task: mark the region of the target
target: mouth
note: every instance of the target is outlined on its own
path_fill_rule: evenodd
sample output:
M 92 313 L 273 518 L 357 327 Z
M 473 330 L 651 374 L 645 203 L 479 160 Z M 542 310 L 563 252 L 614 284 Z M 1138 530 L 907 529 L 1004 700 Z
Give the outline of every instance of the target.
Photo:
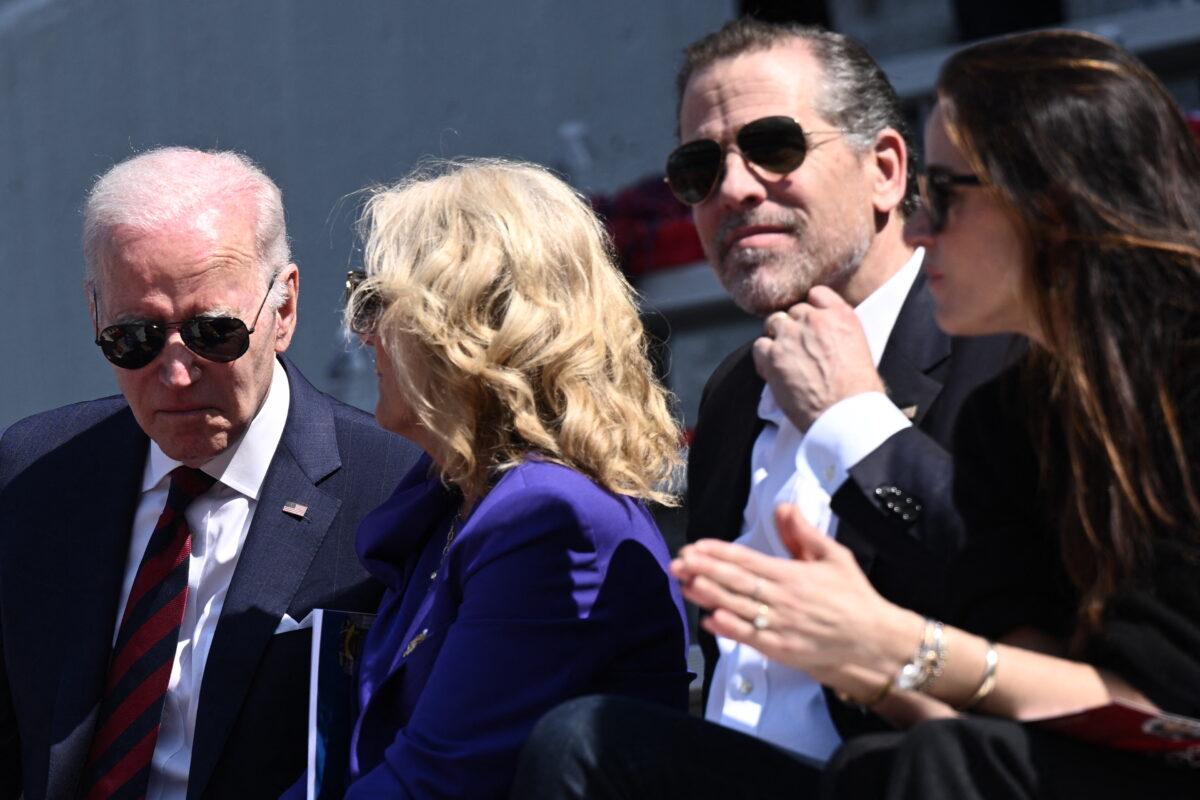
M 206 406 L 200 406 L 196 407 L 187 407 L 163 409 L 159 409 L 157 413 L 165 416 L 179 418 L 194 416 L 205 415 L 215 413 L 216 409 Z
M 748 248 L 767 247 L 776 242 L 782 237 L 791 237 L 795 231 L 792 227 L 781 225 L 745 225 L 733 229 L 726 236 L 723 243 L 724 250 L 728 251 L 736 247 Z

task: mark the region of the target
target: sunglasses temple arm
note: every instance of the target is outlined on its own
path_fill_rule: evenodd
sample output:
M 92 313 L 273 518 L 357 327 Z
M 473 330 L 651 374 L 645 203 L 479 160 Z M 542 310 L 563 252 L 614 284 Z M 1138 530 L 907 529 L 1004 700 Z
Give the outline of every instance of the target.
M 253 326 L 248 329 L 246 334 L 253 334 L 257 326 L 257 322 L 265 305 L 265 303 L 273 290 L 278 276 L 273 276 L 270 282 L 266 293 L 260 303 L 260 307 L 256 312 L 253 319 Z
M 98 297 L 94 283 L 91 285 L 92 303 L 92 313 L 94 332 L 94 344 L 100 345 L 98 322 L 99 314 Z

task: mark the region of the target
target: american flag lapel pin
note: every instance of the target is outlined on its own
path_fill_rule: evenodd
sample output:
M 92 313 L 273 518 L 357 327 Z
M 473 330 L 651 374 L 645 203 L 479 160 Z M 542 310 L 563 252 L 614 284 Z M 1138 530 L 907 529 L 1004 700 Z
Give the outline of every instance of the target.
M 298 519 L 303 519 L 307 512 L 309 506 L 293 501 L 288 501 L 283 507 L 283 512 Z

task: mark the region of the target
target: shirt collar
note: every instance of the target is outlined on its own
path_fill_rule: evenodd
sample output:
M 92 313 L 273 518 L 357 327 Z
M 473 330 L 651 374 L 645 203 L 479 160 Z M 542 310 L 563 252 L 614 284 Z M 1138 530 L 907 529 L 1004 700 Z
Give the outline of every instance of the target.
M 905 265 L 854 308 L 865 332 L 874 365 L 878 367 L 888 340 L 903 305 L 917 276 L 924 254 L 923 248 L 917 248 Z
M 290 384 L 281 363 L 275 359 L 271 384 L 265 401 L 241 438 L 212 459 L 199 467 L 207 474 L 252 500 L 257 500 L 266 474 L 282 436 L 290 405 Z M 146 492 L 158 485 L 180 462 L 168 457 L 152 439 L 142 481 L 142 491 Z

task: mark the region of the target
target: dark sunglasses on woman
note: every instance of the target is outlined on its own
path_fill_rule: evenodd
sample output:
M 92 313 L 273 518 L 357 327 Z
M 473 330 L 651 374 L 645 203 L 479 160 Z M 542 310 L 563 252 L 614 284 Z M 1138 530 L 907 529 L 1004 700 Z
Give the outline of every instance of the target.
M 922 203 L 926 211 L 930 226 L 930 232 L 936 234 L 944 230 L 956 187 L 965 186 L 980 186 L 981 182 L 977 175 L 965 174 L 957 174 L 943 167 L 931 166 L 918 176 L 918 185 Z
M 250 337 L 255 331 L 240 319 L 228 316 L 200 316 L 177 322 L 133 322 L 111 325 L 97 332 L 95 341 L 108 361 L 123 369 L 139 369 L 151 363 L 165 347 L 169 330 L 177 329 L 185 346 L 194 353 L 208 360 L 224 363 L 236 360 L 248 350 Z M 257 320 L 275 283 L 274 278 L 252 320 Z M 98 318 L 99 308 L 97 296 L 93 287 L 93 301 Z
M 359 269 L 347 272 L 344 303 L 350 307 L 349 327 L 352 332 L 358 335 L 368 335 L 374 332 L 384 306 L 383 299 L 375 288 L 371 287 L 359 292 L 360 285 L 367 280 L 367 274 Z
M 785 116 L 770 116 L 753 120 L 739 129 L 735 137 L 736 149 L 745 159 L 772 174 L 781 176 L 790 173 L 802 164 L 809 150 L 808 137 L 812 135 L 836 135 L 846 132 L 841 130 L 806 132 L 795 119 Z M 666 165 L 666 181 L 675 196 L 682 202 L 689 205 L 697 205 L 708 198 L 722 179 L 726 148 L 713 139 L 700 139 L 680 145 L 669 155 Z

